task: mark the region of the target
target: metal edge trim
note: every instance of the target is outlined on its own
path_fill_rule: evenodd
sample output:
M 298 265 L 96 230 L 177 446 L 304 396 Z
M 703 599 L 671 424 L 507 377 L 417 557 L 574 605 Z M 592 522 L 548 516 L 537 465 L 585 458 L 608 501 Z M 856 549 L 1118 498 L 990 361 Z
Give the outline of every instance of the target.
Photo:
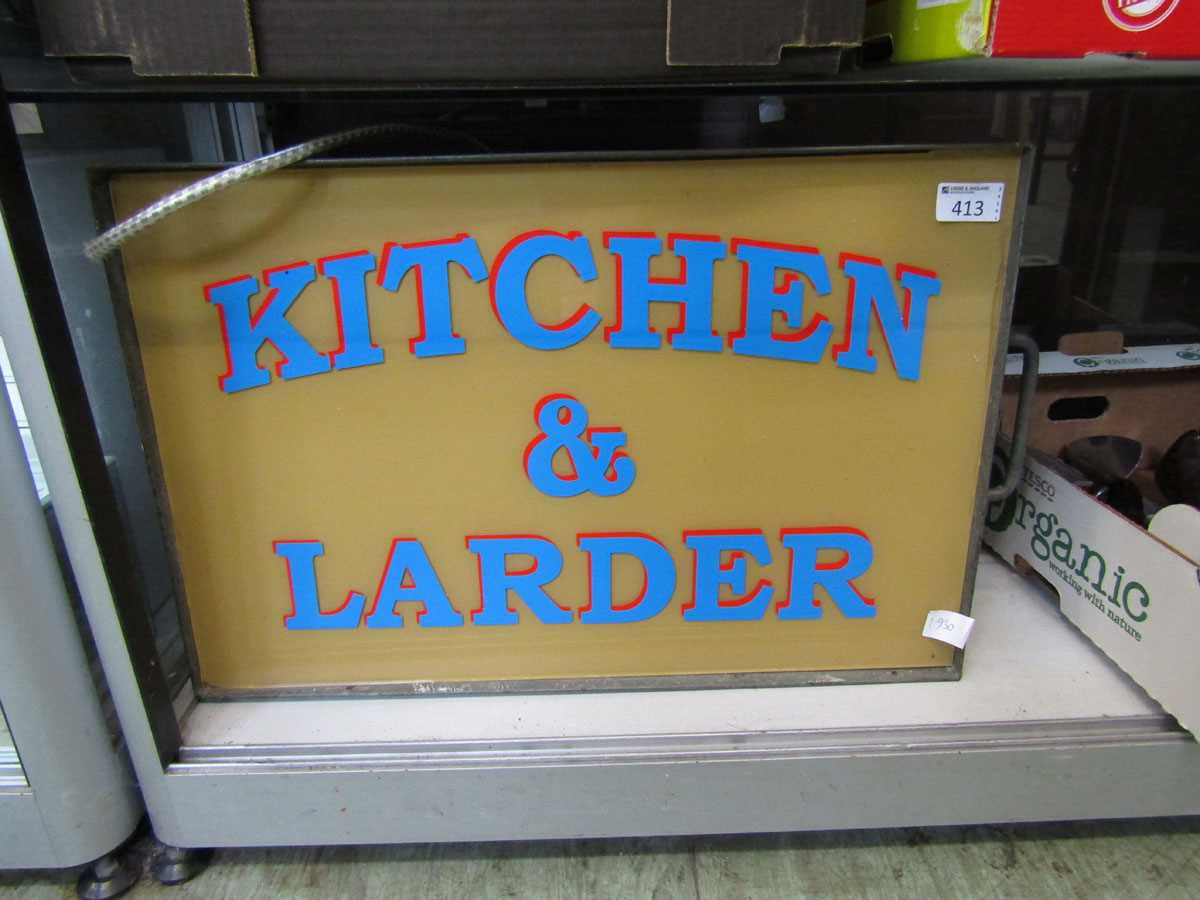
M 996 334 L 993 350 L 992 370 L 980 449 L 980 463 L 974 508 L 968 540 L 969 554 L 964 580 L 963 598 L 960 607 L 963 614 L 969 615 L 972 605 L 979 558 L 983 544 L 983 525 L 990 503 L 988 499 L 991 467 L 999 424 L 999 416 L 1013 307 L 1015 303 L 1016 284 L 1020 265 L 1020 252 L 1032 167 L 1032 151 L 1028 144 L 1009 145 L 1019 153 L 1018 186 L 1013 195 L 1012 220 L 1007 257 L 1004 263 L 1004 279 L 997 311 Z M 965 654 L 964 649 L 956 647 L 953 663 L 961 670 Z
M 1053 720 L 1024 723 L 986 723 L 889 728 L 624 735 L 574 738 L 540 738 L 335 744 L 185 746 L 167 775 L 196 775 L 251 769 L 259 773 L 358 769 L 379 770 L 445 769 L 713 762 L 725 760 L 775 759 L 941 752 L 959 752 L 1174 743 L 1192 744 L 1191 737 L 1168 716 L 1139 716 L 1122 719 Z

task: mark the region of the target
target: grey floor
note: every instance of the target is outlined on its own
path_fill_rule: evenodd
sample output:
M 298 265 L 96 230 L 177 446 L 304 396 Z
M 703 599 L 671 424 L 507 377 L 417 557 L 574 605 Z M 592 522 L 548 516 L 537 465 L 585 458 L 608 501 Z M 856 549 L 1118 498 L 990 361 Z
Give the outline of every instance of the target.
M 816 834 L 528 843 L 218 851 L 210 868 L 183 886 L 162 887 L 146 876 L 129 896 L 177 900 L 239 898 L 594 898 L 885 898 L 1200 898 L 1200 818 L 1026 826 L 878 830 Z M 16 898 L 73 898 L 75 871 L 57 873 L 7 873 L 0 876 L 0 895 Z M 145 837 L 133 845 L 133 853 L 144 860 L 150 846 Z

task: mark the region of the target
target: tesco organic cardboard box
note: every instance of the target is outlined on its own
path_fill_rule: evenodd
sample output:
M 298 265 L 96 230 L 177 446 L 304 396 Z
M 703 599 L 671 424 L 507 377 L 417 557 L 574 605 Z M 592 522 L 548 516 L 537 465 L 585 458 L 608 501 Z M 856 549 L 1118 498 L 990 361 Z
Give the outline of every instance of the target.
M 972 56 L 1080 58 L 1092 54 L 1122 54 L 1150 58 L 1191 58 L 1200 55 L 1200 5 L 1182 0 L 1063 0 L 1050 4 L 1039 0 L 868 0 L 866 37 L 891 37 L 893 62 L 911 62 Z
M 1145 449 L 1142 466 L 1134 479 L 1145 493 L 1153 493 L 1153 469 L 1177 435 L 1194 426 L 1200 403 L 1200 345 L 1130 348 L 1119 354 L 1078 356 L 1061 353 L 1041 354 L 1046 376 L 1041 379 L 1031 422 L 1030 449 L 1020 487 L 1004 504 L 992 504 L 985 521 L 984 542 L 1008 562 L 1030 567 L 1058 593 L 1062 613 L 1189 730 L 1200 728 L 1200 661 L 1196 612 L 1200 607 L 1200 571 L 1195 563 L 1072 483 L 1053 466 L 1053 459 L 1068 442 L 1091 435 L 1120 434 L 1140 439 Z M 1004 420 L 1011 423 L 1015 384 L 1006 384 Z M 1086 418 L 1050 418 L 1071 409 L 1101 411 Z

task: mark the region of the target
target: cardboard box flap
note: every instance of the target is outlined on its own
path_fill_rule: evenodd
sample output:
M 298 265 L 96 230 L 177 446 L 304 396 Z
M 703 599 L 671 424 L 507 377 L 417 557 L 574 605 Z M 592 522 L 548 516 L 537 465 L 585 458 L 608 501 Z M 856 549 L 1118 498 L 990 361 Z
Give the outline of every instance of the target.
M 378 0 L 345 0 L 337 4 L 316 4 L 299 0 L 255 0 L 252 25 L 247 0 L 217 0 L 200 4 L 169 0 L 39 0 L 38 9 L 47 54 L 66 57 L 128 56 L 135 74 L 161 76 L 256 76 L 283 80 L 432 79 L 619 78 L 662 77 L 674 67 L 777 66 L 784 62 L 789 72 L 836 71 L 840 57 L 836 48 L 860 44 L 864 13 L 861 4 L 829 0 L 764 0 L 738 5 L 712 3 L 707 0 L 596 0 L 590 3 L 550 2 L 527 5 L 482 0 L 454 3 L 382 2 Z M 784 46 L 809 48 L 781 61 Z
M 1039 376 L 1089 374 L 1134 371 L 1162 371 L 1200 367 L 1200 343 L 1135 347 L 1128 347 L 1123 352 L 1114 354 L 1074 355 L 1057 351 L 1044 352 L 1039 355 Z M 1005 375 L 1018 375 L 1021 370 L 1021 354 L 1011 354 L 1007 357 Z
M 782 47 L 856 46 L 860 43 L 865 8 L 859 3 L 846 3 L 841 0 L 760 0 L 753 4 L 715 4 L 705 0 L 668 0 L 667 61 L 670 66 L 744 65 L 775 65 L 780 62 Z
M 182 0 L 55 0 L 38 4 L 39 22 L 46 53 L 53 56 L 111 56 L 128 57 L 136 74 L 162 76 L 254 76 L 258 72 L 247 0 L 207 0 L 201 4 Z

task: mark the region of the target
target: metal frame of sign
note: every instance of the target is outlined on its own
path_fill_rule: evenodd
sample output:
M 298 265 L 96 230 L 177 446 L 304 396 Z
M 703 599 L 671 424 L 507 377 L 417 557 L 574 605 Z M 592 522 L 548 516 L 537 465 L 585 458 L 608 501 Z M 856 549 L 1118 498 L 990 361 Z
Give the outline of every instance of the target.
M 834 684 L 869 684 L 958 680 L 962 674 L 963 650 L 955 649 L 950 665 L 912 668 L 523 679 L 446 682 L 425 681 L 288 687 L 224 689 L 202 684 L 184 585 L 175 544 L 171 513 L 120 252 L 109 257 L 106 266 L 127 370 L 151 478 L 158 501 L 183 634 L 197 696 L 203 700 L 253 700 L 308 697 L 465 695 L 776 687 Z M 1019 260 L 1019 251 L 1030 178 L 1031 147 L 998 142 L 989 144 L 895 145 L 878 147 L 760 148 L 745 150 L 691 151 L 581 152 L 360 158 L 312 161 L 302 164 L 304 168 L 326 168 L 512 164 L 525 163 L 631 162 L 882 155 L 944 151 L 963 154 L 1011 149 L 1020 153 L 1018 182 L 1001 301 L 997 338 L 993 351 L 986 421 L 976 487 L 960 613 L 970 613 L 988 489 Z M 158 164 L 141 166 L 99 167 L 92 171 L 92 194 L 99 227 L 106 228 L 115 222 L 108 186 L 113 175 L 145 172 L 212 172 L 212 166 Z M 115 593 L 117 608 L 140 603 L 140 596 Z

